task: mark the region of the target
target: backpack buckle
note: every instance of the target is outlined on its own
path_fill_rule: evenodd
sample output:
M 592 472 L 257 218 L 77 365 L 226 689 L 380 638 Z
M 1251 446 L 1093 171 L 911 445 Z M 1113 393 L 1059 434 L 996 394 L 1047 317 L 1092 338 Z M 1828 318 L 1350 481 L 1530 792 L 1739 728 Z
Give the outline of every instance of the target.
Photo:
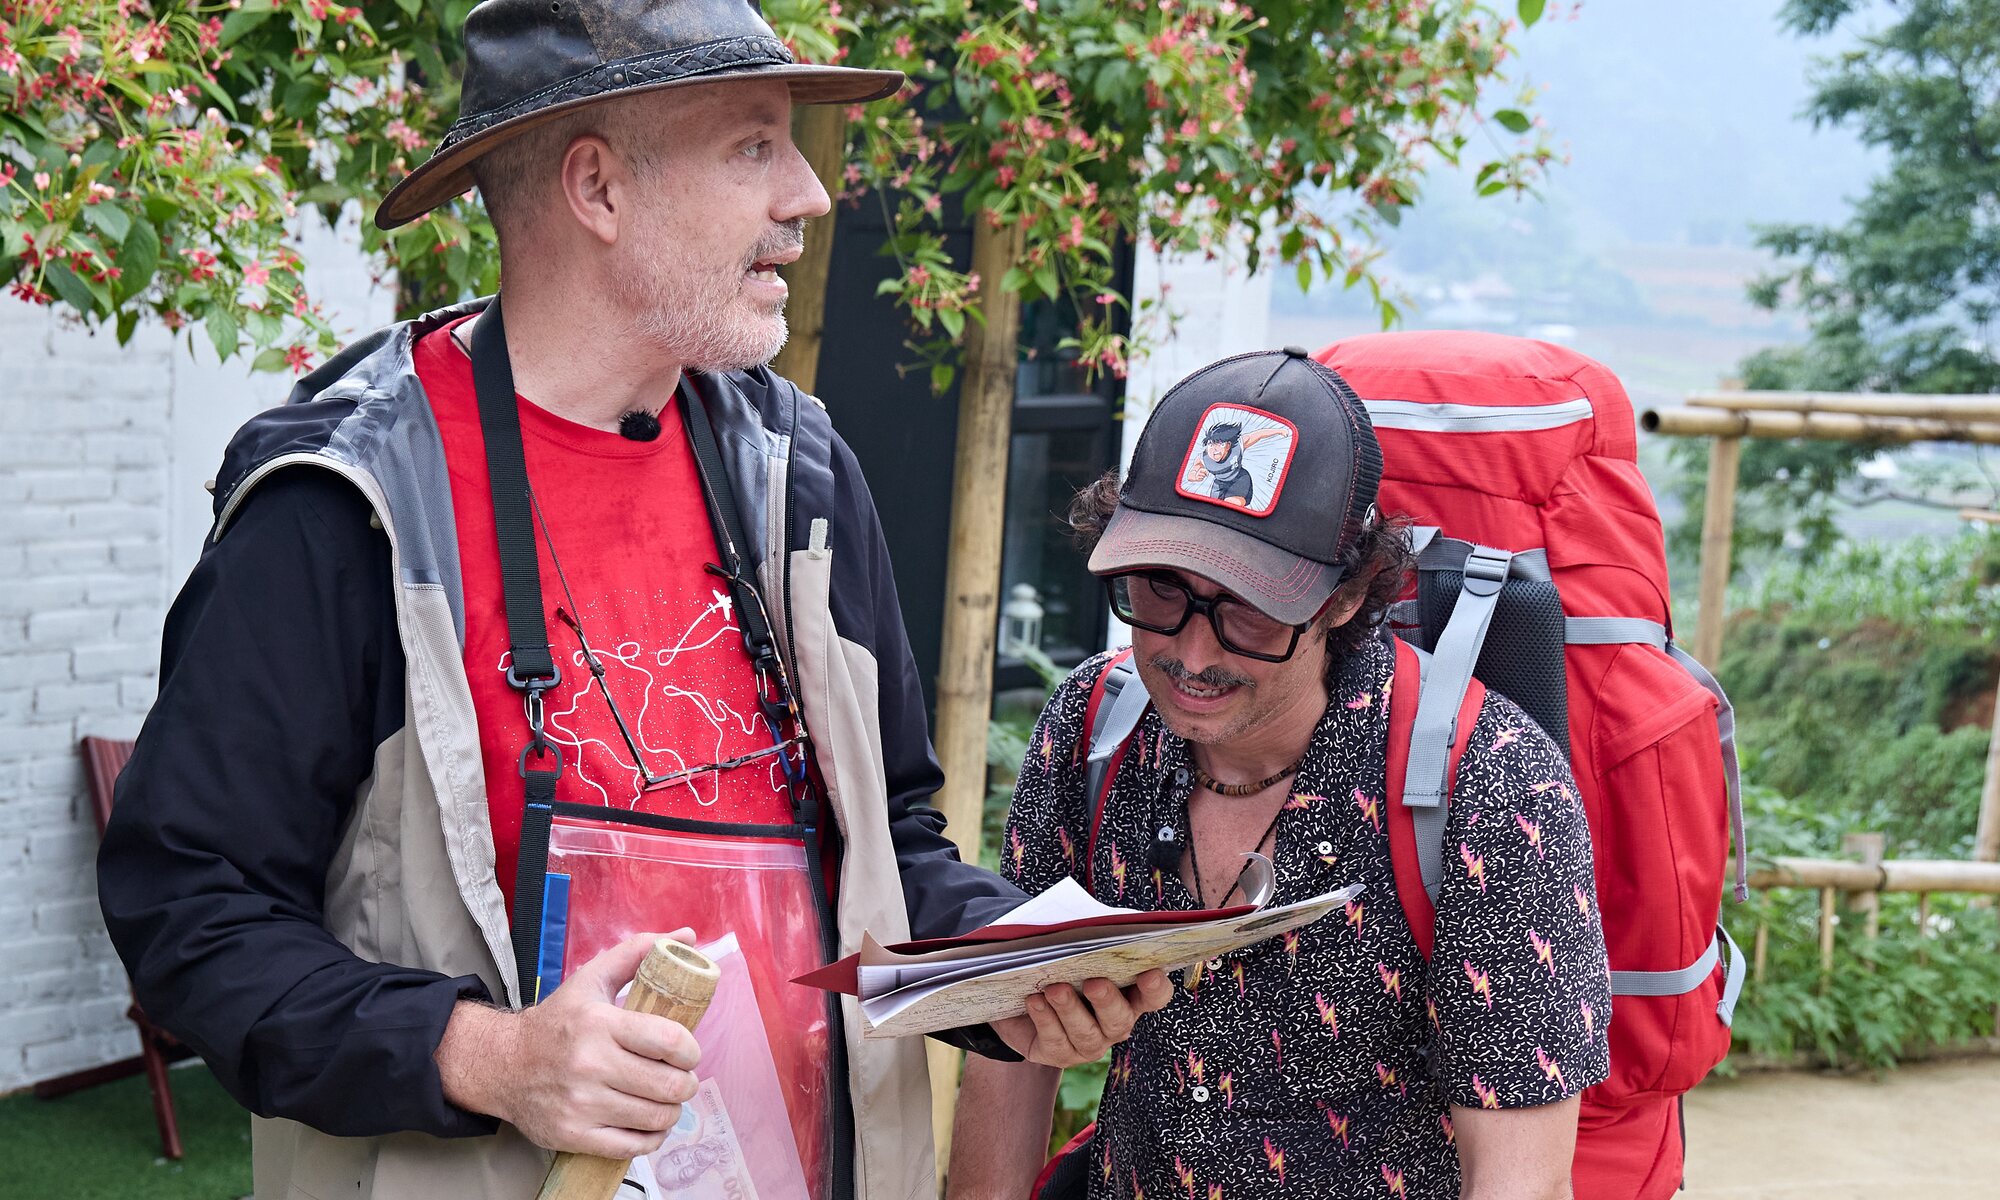
M 1514 552 L 1482 546 L 1474 546 L 1464 562 L 1462 590 L 1476 596 L 1492 596 L 1500 591 L 1510 572 Z

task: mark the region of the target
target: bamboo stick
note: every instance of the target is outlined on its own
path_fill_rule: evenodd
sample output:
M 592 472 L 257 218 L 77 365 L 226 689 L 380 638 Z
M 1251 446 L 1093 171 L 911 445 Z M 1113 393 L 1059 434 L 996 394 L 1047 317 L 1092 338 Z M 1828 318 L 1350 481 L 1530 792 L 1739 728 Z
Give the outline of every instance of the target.
M 1852 414 L 1750 411 L 1742 412 L 1702 408 L 1647 409 L 1640 414 L 1639 426 L 1648 432 L 1670 436 L 1749 437 L 1778 439 L 1801 438 L 1820 440 L 1902 442 L 1925 441 L 1954 441 L 2000 445 L 2000 421 L 1946 420 Z
M 1782 391 L 1691 391 L 1686 399 L 1690 405 L 1728 410 L 1903 417 L 1947 421 L 2000 422 L 2000 395 L 1968 395 L 1833 393 Z
M 1819 937 L 1819 954 L 1823 988 L 1825 983 L 1825 977 L 1830 975 L 1832 967 L 1835 921 L 1835 889 L 1827 887 L 1820 890 Z
M 1698 621 L 1694 643 L 1694 657 L 1712 669 L 1718 669 L 1724 630 L 1727 588 L 1730 576 L 1735 500 L 1742 446 L 1741 437 L 1715 437 L 1711 447 L 1702 531 Z
M 664 1016 L 692 1031 L 706 1011 L 719 981 L 719 970 L 704 954 L 673 939 L 660 938 L 641 963 L 623 1006 L 628 1010 Z M 610 1200 L 620 1188 L 631 1162 L 582 1154 L 558 1153 L 540 1193 L 540 1200 Z
M 2000 524 L 2000 512 L 1971 508 L 1961 508 L 1957 514 L 1962 520 L 1974 521 L 1986 524 Z
M 980 307 L 985 320 L 971 322 L 966 330 L 965 369 L 959 407 L 936 718 L 936 752 L 945 777 L 937 805 L 947 821 L 947 831 L 966 862 L 979 860 L 1001 567 L 1005 494 L 1017 366 L 1020 301 L 1001 287 L 1004 276 L 1023 256 L 1024 236 L 1019 224 L 996 229 L 988 220 L 975 219 L 971 269 L 980 276 Z M 950 1129 L 955 1109 L 957 1057 L 946 1055 L 932 1058 L 934 1128 Z
M 800 259 L 781 270 L 791 292 L 787 305 L 788 340 L 772 364 L 774 370 L 810 394 L 815 393 L 817 368 L 823 337 L 827 286 L 836 222 L 833 214 L 806 223 L 804 249 Z M 843 105 L 803 105 L 794 110 L 794 136 L 796 144 L 830 196 L 839 194 L 846 143 L 845 113 Z

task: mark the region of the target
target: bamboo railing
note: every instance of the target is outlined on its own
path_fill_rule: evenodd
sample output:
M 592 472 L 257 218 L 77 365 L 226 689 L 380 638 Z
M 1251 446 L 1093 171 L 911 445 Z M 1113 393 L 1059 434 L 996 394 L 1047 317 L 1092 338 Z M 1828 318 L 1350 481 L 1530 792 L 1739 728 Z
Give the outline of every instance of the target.
M 1845 896 L 1847 910 L 1863 919 L 1863 936 L 1872 939 L 1879 934 L 1879 895 L 1886 892 L 1917 893 L 1919 935 L 1930 936 L 1930 895 L 1936 893 L 2000 895 L 2000 863 L 1951 860 L 1883 859 L 1884 838 L 1880 833 L 1848 834 L 1843 847 L 1862 856 L 1859 861 L 1774 857 L 1749 874 L 1752 889 L 1803 888 L 1819 890 L 1819 962 L 1822 981 L 1831 975 L 1839 898 Z M 1762 980 L 1768 951 L 1768 922 L 1760 916 L 1753 941 L 1751 979 Z M 2000 1024 L 2000 1000 L 1996 1000 L 1996 1024 Z
M 1853 394 L 1765 391 L 1696 391 L 1687 394 L 1688 408 L 1647 409 L 1638 414 L 1638 427 L 1652 434 L 1712 439 L 1703 520 L 1698 594 L 1699 614 L 1692 647 L 1694 657 L 1713 669 L 1719 667 L 1730 564 L 1736 493 L 1744 438 L 1798 438 L 1860 442 L 1902 443 L 1931 440 L 2000 445 L 2000 395 Z M 1983 862 L 2000 861 L 2000 721 L 1994 722 L 1972 856 Z M 1965 512 L 1965 519 L 2000 522 L 2000 514 Z

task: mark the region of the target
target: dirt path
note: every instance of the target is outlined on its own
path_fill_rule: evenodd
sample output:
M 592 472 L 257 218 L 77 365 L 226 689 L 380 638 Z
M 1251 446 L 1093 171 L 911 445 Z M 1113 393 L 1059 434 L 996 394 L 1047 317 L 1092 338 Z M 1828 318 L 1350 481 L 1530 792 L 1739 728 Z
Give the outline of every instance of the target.
M 1689 1096 L 1686 1108 L 1689 1147 L 1686 1200 L 1993 1200 L 2000 1197 L 2000 1060 L 1987 1058 L 1908 1066 L 1883 1077 L 1772 1073 L 1706 1083 Z

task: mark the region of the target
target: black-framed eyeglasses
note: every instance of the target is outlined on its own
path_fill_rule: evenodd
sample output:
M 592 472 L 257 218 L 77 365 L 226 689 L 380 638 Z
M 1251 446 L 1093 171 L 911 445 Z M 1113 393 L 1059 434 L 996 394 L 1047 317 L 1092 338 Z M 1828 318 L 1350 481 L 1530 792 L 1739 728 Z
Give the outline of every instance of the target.
M 1311 624 L 1291 625 L 1275 620 L 1250 605 L 1224 592 L 1212 597 L 1198 596 L 1174 576 L 1157 572 L 1134 572 L 1106 577 L 1105 584 L 1113 612 L 1128 625 L 1169 636 L 1180 633 L 1191 617 L 1199 613 L 1207 618 L 1219 644 L 1232 653 L 1265 662 L 1284 662 L 1293 655 L 1301 635 Z

